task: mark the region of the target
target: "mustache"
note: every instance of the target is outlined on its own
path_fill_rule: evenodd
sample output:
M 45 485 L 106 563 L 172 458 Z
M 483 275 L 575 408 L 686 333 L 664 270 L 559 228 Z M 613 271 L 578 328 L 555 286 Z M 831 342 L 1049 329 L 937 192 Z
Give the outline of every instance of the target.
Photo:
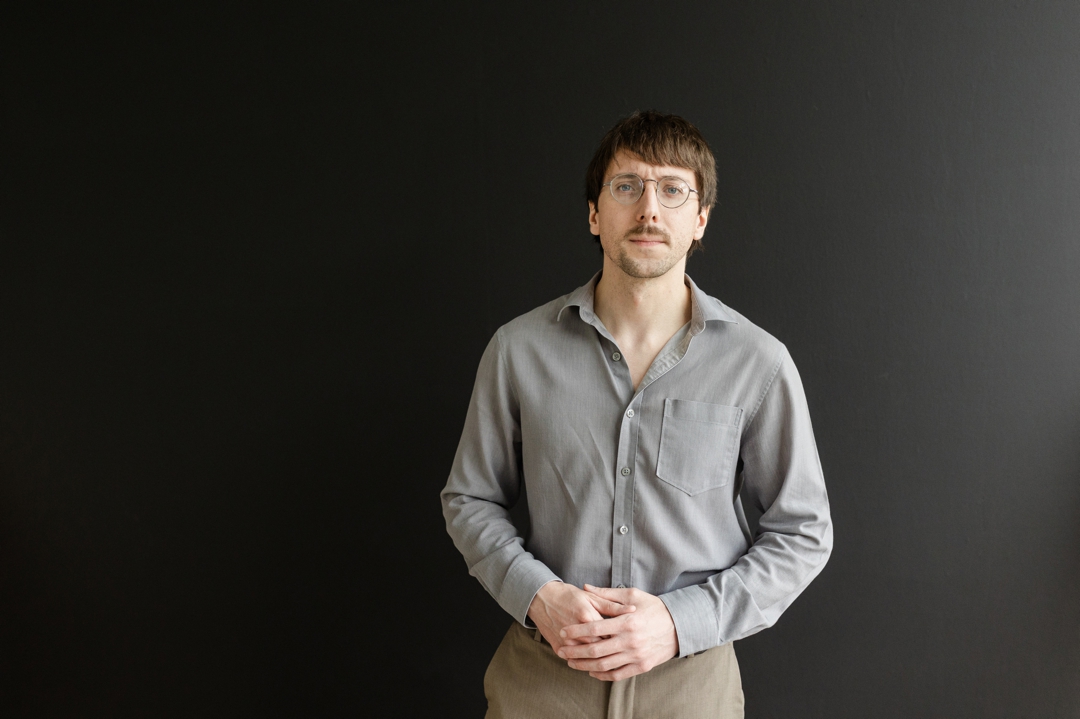
M 662 237 L 665 241 L 670 241 L 670 237 L 668 233 L 661 228 L 651 225 L 643 225 L 625 233 L 623 239 L 628 240 L 634 237 L 646 236 L 650 235 Z

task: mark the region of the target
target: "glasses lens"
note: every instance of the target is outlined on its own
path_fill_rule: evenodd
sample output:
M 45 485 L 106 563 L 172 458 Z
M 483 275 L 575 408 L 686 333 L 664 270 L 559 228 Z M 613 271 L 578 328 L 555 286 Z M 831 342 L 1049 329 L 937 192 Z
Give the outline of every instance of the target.
M 642 194 L 643 182 L 638 176 L 632 174 L 622 174 L 611 179 L 610 186 L 611 193 L 615 200 L 622 204 L 634 204 Z
M 666 207 L 671 208 L 675 208 L 680 206 L 685 203 L 690 193 L 690 188 L 686 182 L 678 178 L 670 177 L 660 179 L 657 184 L 657 194 L 660 203 Z

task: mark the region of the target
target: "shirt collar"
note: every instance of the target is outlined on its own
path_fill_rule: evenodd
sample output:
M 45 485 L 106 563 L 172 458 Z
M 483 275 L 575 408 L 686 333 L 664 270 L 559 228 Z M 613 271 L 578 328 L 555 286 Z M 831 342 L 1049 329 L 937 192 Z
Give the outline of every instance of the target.
M 697 287 L 690 277 L 684 274 L 684 282 L 691 289 L 692 311 L 690 326 L 690 335 L 696 335 L 703 331 L 708 321 L 718 321 L 739 324 L 731 310 L 718 300 L 709 296 Z M 591 324 L 595 317 L 594 304 L 595 286 L 603 272 L 597 272 L 586 284 L 578 288 L 569 295 L 557 314 L 557 321 L 561 321 L 563 313 L 569 306 L 577 306 L 582 320 Z

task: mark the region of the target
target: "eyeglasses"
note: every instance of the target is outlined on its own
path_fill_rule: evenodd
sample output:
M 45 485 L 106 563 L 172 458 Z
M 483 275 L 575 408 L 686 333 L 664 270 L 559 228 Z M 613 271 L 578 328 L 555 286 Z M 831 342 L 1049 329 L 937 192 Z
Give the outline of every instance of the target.
M 615 176 L 601 187 L 609 187 L 612 197 L 621 204 L 628 205 L 636 203 L 643 193 L 645 182 L 651 181 L 656 183 L 655 189 L 659 203 L 663 206 L 672 209 L 680 207 L 688 200 L 690 194 L 699 192 L 691 188 L 684 180 L 676 177 L 664 177 L 658 180 L 644 180 L 635 174 L 628 173 Z

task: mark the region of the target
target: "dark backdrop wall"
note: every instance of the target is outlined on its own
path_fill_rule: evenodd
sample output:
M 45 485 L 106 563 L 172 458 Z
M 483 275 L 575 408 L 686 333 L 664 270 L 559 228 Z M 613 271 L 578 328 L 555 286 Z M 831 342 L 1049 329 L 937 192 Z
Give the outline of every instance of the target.
M 5 6 L 0 33 L 0 699 L 5 717 L 481 716 L 483 668 L 509 621 L 473 580 L 444 532 L 437 496 L 450 465 L 482 346 L 501 323 L 584 282 L 600 266 L 583 203 L 583 169 L 604 130 L 632 109 L 654 107 L 686 115 L 706 133 L 720 160 L 720 201 L 690 272 L 699 284 L 784 340 L 802 370 L 833 505 L 837 547 L 828 568 L 772 629 L 738 643 L 750 717 L 1080 717 L 1080 121 L 1080 6 L 1074 2 L 911 2 L 604 3 L 263 6 L 217 3 L 173 9 Z

